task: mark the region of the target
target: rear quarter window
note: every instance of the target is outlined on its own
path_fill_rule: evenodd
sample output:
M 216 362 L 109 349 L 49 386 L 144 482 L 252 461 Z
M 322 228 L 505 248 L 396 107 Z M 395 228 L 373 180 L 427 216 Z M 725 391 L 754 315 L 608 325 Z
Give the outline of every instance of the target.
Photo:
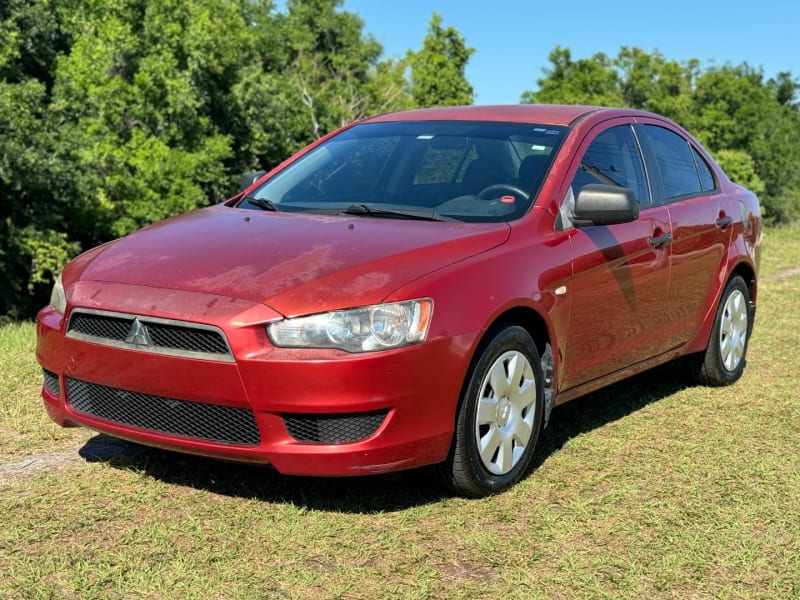
M 717 188 L 717 184 L 713 172 L 708 164 L 699 152 L 694 148 L 692 148 L 693 155 L 698 172 L 701 184 L 701 188 L 705 192 L 713 191 Z

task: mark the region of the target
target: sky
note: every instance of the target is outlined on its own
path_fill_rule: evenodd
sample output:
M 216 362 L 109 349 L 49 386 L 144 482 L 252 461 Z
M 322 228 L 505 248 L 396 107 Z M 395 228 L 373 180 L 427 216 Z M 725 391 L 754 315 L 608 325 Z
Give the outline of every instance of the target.
M 408 49 L 420 50 L 433 11 L 443 15 L 443 26 L 454 26 L 475 50 L 467 66 L 466 75 L 476 93 L 475 104 L 517 104 L 523 91 L 536 90 L 536 82 L 549 64 L 548 55 L 558 45 L 570 49 L 573 60 L 590 57 L 598 51 L 614 57 L 622 46 L 639 47 L 648 52 L 658 50 L 668 59 L 682 62 L 692 58 L 701 59 L 701 66 L 747 63 L 763 70 L 767 79 L 782 71 L 790 71 L 795 79 L 800 79 L 800 3 L 795 0 L 667 0 L 663 2 L 620 0 L 345 0 L 343 8 L 360 16 L 364 21 L 364 32 L 373 36 L 384 46 L 384 56 L 403 57 Z

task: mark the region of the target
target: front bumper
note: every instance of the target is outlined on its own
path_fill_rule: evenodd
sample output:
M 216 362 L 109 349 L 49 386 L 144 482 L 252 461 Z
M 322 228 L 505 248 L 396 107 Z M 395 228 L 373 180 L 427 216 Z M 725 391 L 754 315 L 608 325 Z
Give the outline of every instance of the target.
M 273 318 L 257 306 L 237 306 L 226 313 L 204 314 L 202 322 L 219 328 L 226 335 L 234 360 L 228 361 L 203 360 L 191 356 L 158 354 L 94 343 L 65 335 L 66 319 L 47 306 L 37 318 L 37 357 L 46 374 L 42 394 L 49 417 L 62 426 L 81 426 L 147 445 L 231 460 L 269 464 L 284 474 L 334 476 L 377 473 L 414 467 L 443 461 L 450 447 L 456 406 L 466 368 L 464 352 L 470 341 L 460 337 L 441 339 L 391 351 L 355 354 L 332 350 L 284 349 L 272 347 L 266 335 L 263 321 Z M 179 293 L 184 296 L 176 305 L 209 305 L 203 294 Z M 162 308 L 156 317 L 187 319 L 186 313 Z M 138 307 L 158 305 L 141 298 L 128 302 Z M 139 289 L 126 291 L 126 298 L 154 293 Z

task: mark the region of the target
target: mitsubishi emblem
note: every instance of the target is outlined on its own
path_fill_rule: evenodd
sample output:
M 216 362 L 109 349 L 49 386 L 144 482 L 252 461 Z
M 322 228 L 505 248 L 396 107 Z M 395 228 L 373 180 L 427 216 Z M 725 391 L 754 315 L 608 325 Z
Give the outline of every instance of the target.
M 125 341 L 127 343 L 143 346 L 152 346 L 153 344 L 152 340 L 146 327 L 138 318 L 134 318 L 132 324 Z

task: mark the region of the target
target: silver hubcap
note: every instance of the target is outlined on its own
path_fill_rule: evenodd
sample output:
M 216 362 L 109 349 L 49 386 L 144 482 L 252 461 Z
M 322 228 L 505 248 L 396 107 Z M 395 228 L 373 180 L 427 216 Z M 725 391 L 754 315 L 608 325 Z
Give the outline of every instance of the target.
M 740 290 L 735 290 L 730 294 L 724 305 L 721 317 L 719 343 L 720 353 L 725 370 L 733 371 L 738 367 L 744 355 L 748 324 L 748 311 L 747 300 Z
M 481 385 L 478 402 L 475 429 L 476 442 L 482 463 L 493 474 L 502 475 L 511 471 L 521 458 L 532 437 L 536 399 L 536 383 L 533 368 L 525 355 L 516 351 L 509 351 L 500 356 L 491 366 Z

